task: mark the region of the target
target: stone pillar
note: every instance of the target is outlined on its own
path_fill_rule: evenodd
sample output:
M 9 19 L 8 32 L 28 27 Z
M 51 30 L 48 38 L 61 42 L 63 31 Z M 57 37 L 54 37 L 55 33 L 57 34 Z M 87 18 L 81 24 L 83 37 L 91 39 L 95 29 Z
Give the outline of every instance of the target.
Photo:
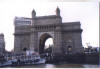
M 80 53 L 83 52 L 82 41 L 81 36 L 81 32 L 76 32 L 78 33 L 74 33 L 73 40 L 74 38 L 74 53 L 78 53 L 76 52 Z
M 20 47 L 21 49 L 21 39 L 20 35 L 18 36 L 15 32 L 14 37 L 15 35 L 14 44 L 14 52 L 17 53 L 21 52 Z
M 30 43 L 30 50 L 37 52 L 38 52 L 37 41 L 38 43 L 37 38 L 37 31 L 36 33 L 35 28 L 33 28 L 32 30 L 31 28 L 31 32 Z
M 61 27 L 59 26 L 57 27 L 56 28 L 56 29 L 54 33 L 54 43 L 53 54 L 55 55 L 62 54 L 62 38 L 61 34 L 62 36 L 61 31 Z

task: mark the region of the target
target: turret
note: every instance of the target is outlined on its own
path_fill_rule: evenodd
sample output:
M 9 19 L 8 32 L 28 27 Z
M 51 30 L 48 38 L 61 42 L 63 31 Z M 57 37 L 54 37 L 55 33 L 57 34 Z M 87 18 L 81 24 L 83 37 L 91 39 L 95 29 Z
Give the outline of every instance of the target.
M 57 6 L 56 11 L 56 16 L 60 16 L 60 10 Z
M 33 8 L 32 14 L 32 18 L 35 18 L 36 17 L 36 13 L 34 9 Z

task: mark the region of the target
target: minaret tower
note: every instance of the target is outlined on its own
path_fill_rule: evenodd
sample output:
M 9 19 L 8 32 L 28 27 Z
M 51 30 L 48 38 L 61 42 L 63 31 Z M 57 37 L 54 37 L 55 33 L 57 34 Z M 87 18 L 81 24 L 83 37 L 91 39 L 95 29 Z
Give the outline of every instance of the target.
M 36 13 L 34 9 L 33 8 L 32 14 L 32 18 L 35 18 L 36 17 Z
M 56 9 L 56 16 L 60 16 L 60 10 L 58 6 Z

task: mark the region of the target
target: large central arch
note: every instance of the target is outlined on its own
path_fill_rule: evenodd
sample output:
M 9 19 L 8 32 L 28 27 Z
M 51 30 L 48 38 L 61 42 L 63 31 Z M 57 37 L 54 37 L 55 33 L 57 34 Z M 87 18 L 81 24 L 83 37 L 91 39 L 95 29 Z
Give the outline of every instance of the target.
M 52 36 L 50 34 L 46 33 L 44 33 L 44 34 L 40 36 L 39 43 L 39 54 L 40 54 L 44 53 L 45 42 L 48 38 L 52 38 Z

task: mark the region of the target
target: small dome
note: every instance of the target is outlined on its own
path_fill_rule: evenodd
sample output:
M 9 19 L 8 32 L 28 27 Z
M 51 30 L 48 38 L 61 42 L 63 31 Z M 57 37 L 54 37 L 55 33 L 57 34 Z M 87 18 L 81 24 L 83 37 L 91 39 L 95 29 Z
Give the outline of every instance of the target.
M 34 9 L 33 9 L 32 13 L 36 13 Z

